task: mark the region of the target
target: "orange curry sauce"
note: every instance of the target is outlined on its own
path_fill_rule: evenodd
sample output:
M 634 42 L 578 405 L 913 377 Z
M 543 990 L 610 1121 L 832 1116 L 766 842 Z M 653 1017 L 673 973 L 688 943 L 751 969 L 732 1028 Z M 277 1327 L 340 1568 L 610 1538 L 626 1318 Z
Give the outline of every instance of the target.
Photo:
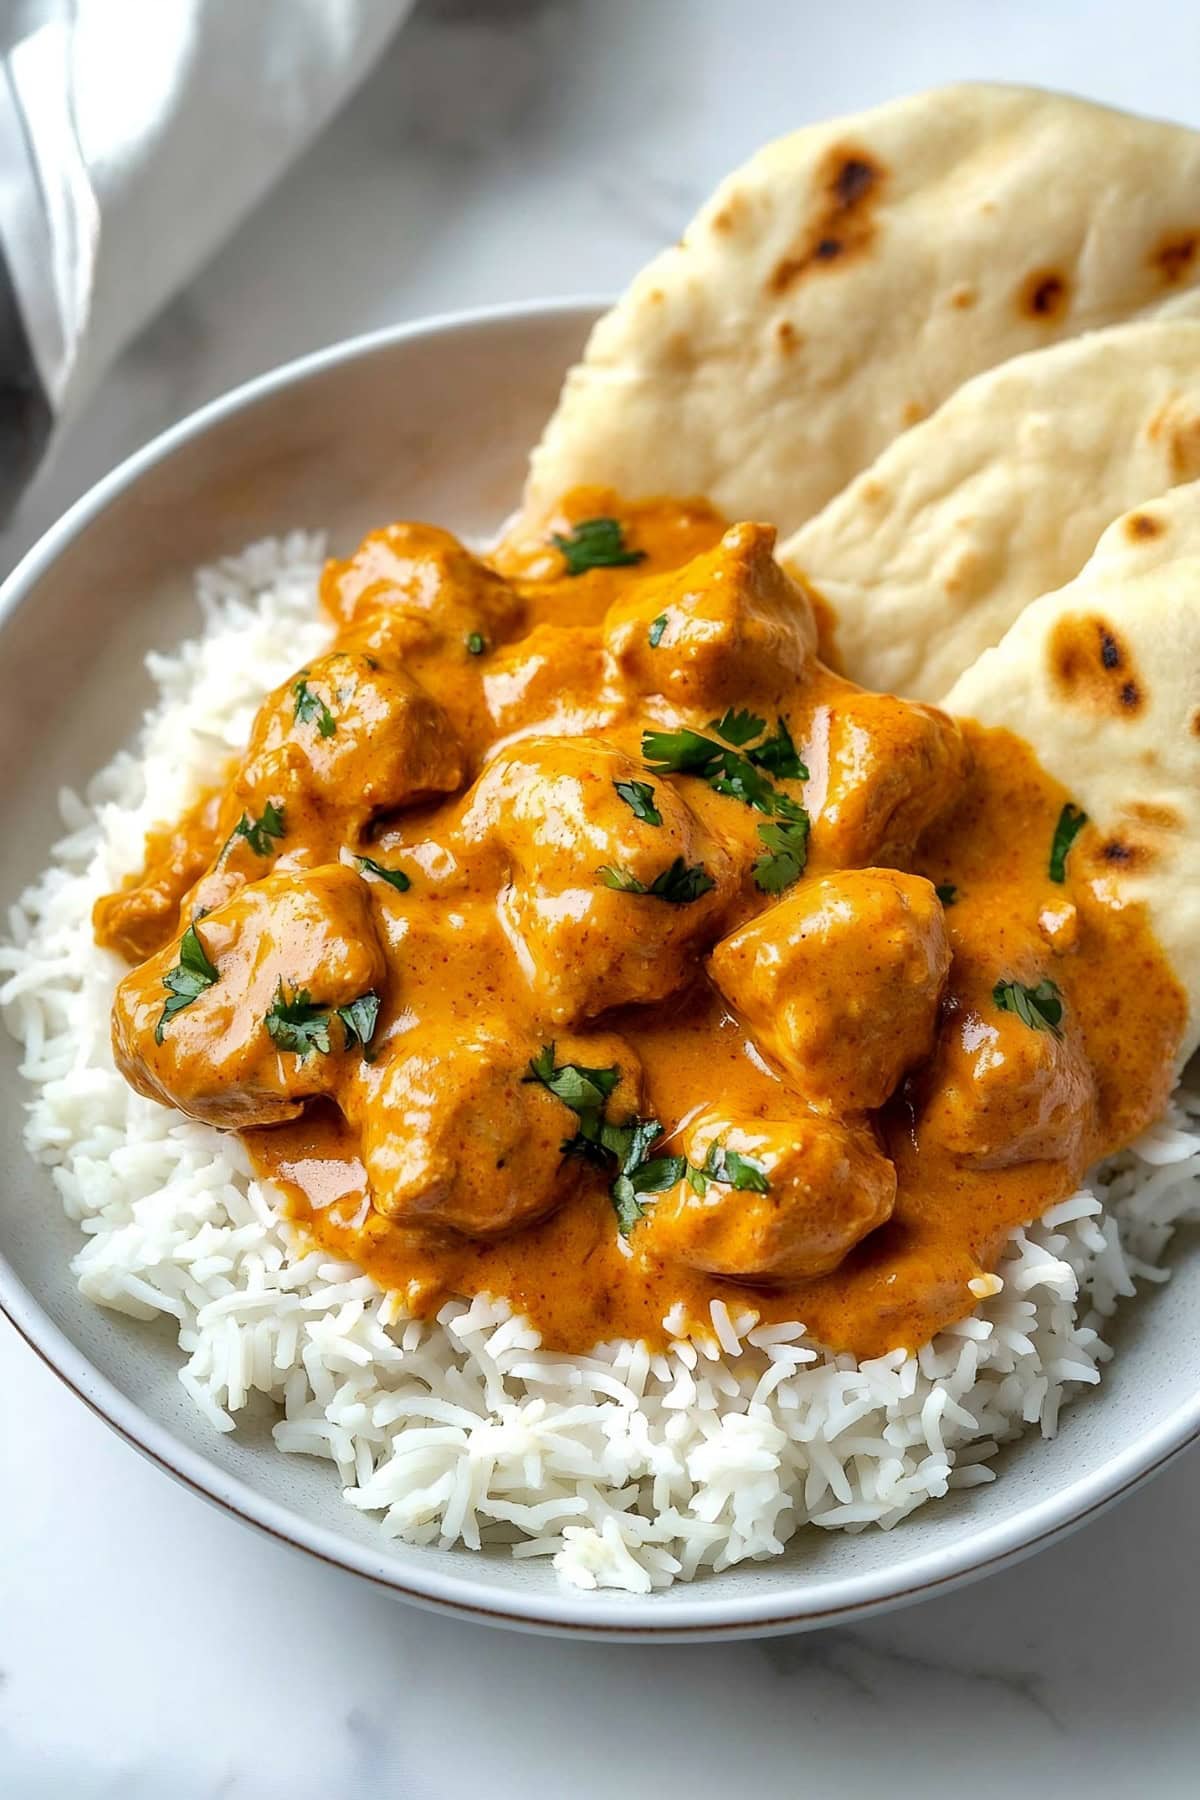
M 1048 863 L 1066 796 L 1020 740 L 856 688 L 818 663 L 809 597 L 779 573 L 766 527 L 724 527 L 702 502 L 622 505 L 609 493 L 579 492 L 536 543 L 509 538 L 484 566 L 430 527 L 389 527 L 325 573 L 321 595 L 338 626 L 347 675 L 321 659 L 266 700 L 249 752 L 227 788 L 151 838 L 143 874 L 96 906 L 97 937 L 137 964 L 119 991 L 113 1033 L 119 1065 L 140 1090 L 242 1133 L 256 1167 L 280 1186 L 313 1238 L 428 1314 L 449 1295 L 502 1294 L 538 1328 L 547 1347 L 577 1352 L 617 1335 L 660 1343 L 672 1307 L 703 1323 L 714 1297 L 754 1308 L 765 1320 L 801 1319 L 821 1341 L 864 1357 L 920 1344 L 978 1303 L 970 1283 L 995 1268 L 1008 1233 L 1072 1191 L 1091 1162 L 1129 1142 L 1164 1106 L 1184 1025 L 1185 999 L 1139 910 L 1121 906 L 1096 833 L 1085 827 L 1056 882 Z M 792 1191 L 783 1175 L 766 1195 L 706 1184 L 727 1215 L 715 1238 L 694 1185 L 640 1197 L 646 1213 L 622 1239 L 609 1190 L 613 1170 L 559 1154 L 579 1122 L 567 1104 L 520 1077 L 547 1044 L 561 1063 L 621 1070 L 606 1116 L 661 1120 L 656 1156 L 740 1143 L 815 1129 L 870 1165 L 878 1216 L 807 1221 L 790 1237 L 770 1214 Z M 774 893 L 760 886 L 764 813 L 699 774 L 648 771 L 644 731 L 707 733 L 729 708 L 750 710 L 768 735 L 784 719 L 808 775 L 772 781 L 812 818 L 805 869 Z M 382 997 L 368 1061 L 334 1021 L 327 1044 L 301 1057 L 268 1039 L 262 1020 L 276 986 L 336 1006 L 367 986 Z M 536 1218 L 488 1213 L 509 1149 L 487 1159 L 514 1109 L 527 1107 L 512 1155 L 554 1161 Z M 549 534 L 591 517 L 617 517 L 631 562 L 571 575 Z M 161 1025 L 165 986 L 191 919 L 220 978 Z M 643 884 L 678 853 L 715 883 L 691 902 L 610 887 L 600 870 L 636 868 Z M 611 797 L 617 766 L 653 787 L 658 828 Z M 1058 1000 L 1032 1021 L 996 1002 L 1003 983 Z M 930 974 L 922 1002 L 896 973 L 900 939 Z M 279 912 L 311 870 L 320 924 Z M 357 870 L 346 850 L 409 876 L 405 891 Z M 284 823 L 279 836 L 238 834 L 271 803 Z M 796 1027 L 769 1024 L 810 970 Z M 786 918 L 795 924 L 781 963 L 771 931 Z M 501 1075 L 479 1077 L 479 1042 Z M 394 668 L 409 686 L 383 691 Z

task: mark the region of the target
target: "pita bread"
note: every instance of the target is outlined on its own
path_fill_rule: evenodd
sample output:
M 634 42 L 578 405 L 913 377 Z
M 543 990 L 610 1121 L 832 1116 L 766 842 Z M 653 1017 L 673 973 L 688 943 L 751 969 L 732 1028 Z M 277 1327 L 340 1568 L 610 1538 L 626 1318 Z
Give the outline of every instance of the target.
M 1030 604 L 998 645 L 986 651 L 952 688 L 943 703 L 953 714 L 1015 731 L 1034 747 L 1044 767 L 1066 787 L 1105 836 L 1103 857 L 1111 866 L 1114 897 L 1146 904 L 1161 946 L 1189 997 L 1188 1054 L 1200 1043 L 1200 483 L 1193 483 L 1124 516 L 1105 532 L 1091 560 L 1073 583 Z
M 969 377 L 1012 356 L 1091 329 L 1172 308 L 1200 279 L 1200 134 L 1044 92 L 983 85 L 946 88 L 798 132 L 764 149 L 720 186 L 676 246 L 657 257 L 595 328 L 533 458 L 526 498 L 527 518 L 543 520 L 561 493 L 582 483 L 613 487 L 629 497 L 705 495 L 729 517 L 766 519 L 788 534 L 805 522 L 901 432 L 926 417 Z
M 839 668 L 867 687 L 936 701 L 983 650 L 997 643 L 1028 602 L 1072 579 L 1084 565 L 1106 526 L 1123 512 L 1200 476 L 1200 322 L 1178 320 L 1119 326 L 1012 360 L 965 383 L 928 421 L 906 433 L 780 549 L 780 560 L 816 584 L 837 615 L 831 650 Z

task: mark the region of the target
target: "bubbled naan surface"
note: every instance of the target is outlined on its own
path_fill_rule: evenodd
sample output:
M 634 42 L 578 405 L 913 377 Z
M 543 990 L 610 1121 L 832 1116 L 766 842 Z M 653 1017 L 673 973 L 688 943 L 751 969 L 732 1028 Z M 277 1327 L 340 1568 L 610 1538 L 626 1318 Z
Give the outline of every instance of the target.
M 1188 306 L 1200 273 L 1200 135 L 1180 127 L 1141 119 L 1042 91 L 969 84 L 942 89 L 802 130 L 768 146 L 723 182 L 677 244 L 657 257 L 596 327 L 533 457 L 526 501 L 530 517 L 544 516 L 561 493 L 578 484 L 610 485 L 629 496 L 706 494 L 727 516 L 769 519 L 785 533 L 798 529 L 903 431 L 923 420 L 969 377 L 1014 355 L 1102 326 Z

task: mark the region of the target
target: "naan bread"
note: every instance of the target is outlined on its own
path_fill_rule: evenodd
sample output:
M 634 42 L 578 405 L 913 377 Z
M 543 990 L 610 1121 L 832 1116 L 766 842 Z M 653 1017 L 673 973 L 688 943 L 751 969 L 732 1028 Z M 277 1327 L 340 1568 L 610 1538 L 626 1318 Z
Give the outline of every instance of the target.
M 1200 323 L 1175 319 L 1118 326 L 1012 360 L 967 382 L 924 423 L 907 432 L 780 549 L 781 561 L 814 581 L 837 615 L 832 647 L 838 667 L 867 687 L 936 701 L 983 650 L 997 643 L 1028 602 L 1075 577 L 1107 525 L 1123 512 L 1200 476 Z
M 1188 1055 L 1200 1042 L 1200 483 L 1192 483 L 1125 515 L 1106 531 L 1089 563 L 1073 583 L 1030 604 L 1002 640 L 962 675 L 942 703 L 951 713 L 1020 733 L 1104 835 L 1103 858 L 1111 866 L 1114 894 L 1147 905 L 1156 934 L 1189 998 Z
M 900 433 L 926 417 L 970 376 L 1017 353 L 1173 306 L 1200 278 L 1200 134 L 1051 94 L 996 86 L 958 86 L 893 103 L 865 114 L 806 128 L 764 149 L 719 187 L 678 244 L 655 259 L 596 328 L 532 460 L 526 516 L 542 520 L 562 492 L 581 483 L 612 486 L 629 497 L 704 494 L 731 518 L 765 518 L 786 534 L 802 525 Z

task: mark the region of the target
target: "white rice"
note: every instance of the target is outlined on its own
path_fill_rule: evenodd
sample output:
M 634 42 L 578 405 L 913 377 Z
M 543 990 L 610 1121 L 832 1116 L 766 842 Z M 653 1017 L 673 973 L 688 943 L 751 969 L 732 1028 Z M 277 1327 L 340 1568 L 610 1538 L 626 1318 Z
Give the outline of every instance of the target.
M 712 1303 L 710 1332 L 678 1336 L 662 1354 L 625 1341 L 573 1358 L 540 1350 L 537 1333 L 497 1298 L 451 1303 L 422 1323 L 355 1269 L 305 1247 L 283 1220 L 274 1189 L 253 1178 L 239 1141 L 137 1097 L 112 1068 L 107 1020 L 119 963 L 92 945 L 91 903 L 139 865 L 146 828 L 176 814 L 244 743 L 259 699 L 327 640 L 314 606 L 321 541 L 300 535 L 252 548 L 198 578 L 205 633 L 148 666 L 161 691 L 135 754 L 121 753 L 80 798 L 61 795 L 65 832 L 48 871 L 12 911 L 0 961 L 5 1022 L 24 1046 L 22 1072 L 34 1087 L 26 1138 L 85 1237 L 72 1267 L 85 1298 L 144 1320 L 167 1313 L 177 1322 L 182 1384 L 216 1431 L 230 1431 L 253 1394 L 267 1395 L 280 1409 L 273 1435 L 279 1450 L 329 1459 L 350 1505 L 379 1515 L 383 1533 L 413 1543 L 510 1545 L 514 1557 L 549 1557 L 568 1582 L 643 1592 L 741 1561 L 776 1556 L 804 1523 L 831 1529 L 887 1528 L 948 1489 L 990 1482 L 997 1446 L 1033 1427 L 1052 1435 L 1065 1402 L 1102 1379 L 1104 1320 L 1140 1280 L 1165 1280 L 1160 1260 L 1175 1223 L 1200 1202 L 1200 1097 L 1178 1092 L 1166 1118 L 1034 1227 L 1013 1233 L 996 1279 L 980 1282 L 977 1310 L 920 1351 L 858 1363 L 807 1340 L 801 1323 L 758 1327 L 755 1314 Z

